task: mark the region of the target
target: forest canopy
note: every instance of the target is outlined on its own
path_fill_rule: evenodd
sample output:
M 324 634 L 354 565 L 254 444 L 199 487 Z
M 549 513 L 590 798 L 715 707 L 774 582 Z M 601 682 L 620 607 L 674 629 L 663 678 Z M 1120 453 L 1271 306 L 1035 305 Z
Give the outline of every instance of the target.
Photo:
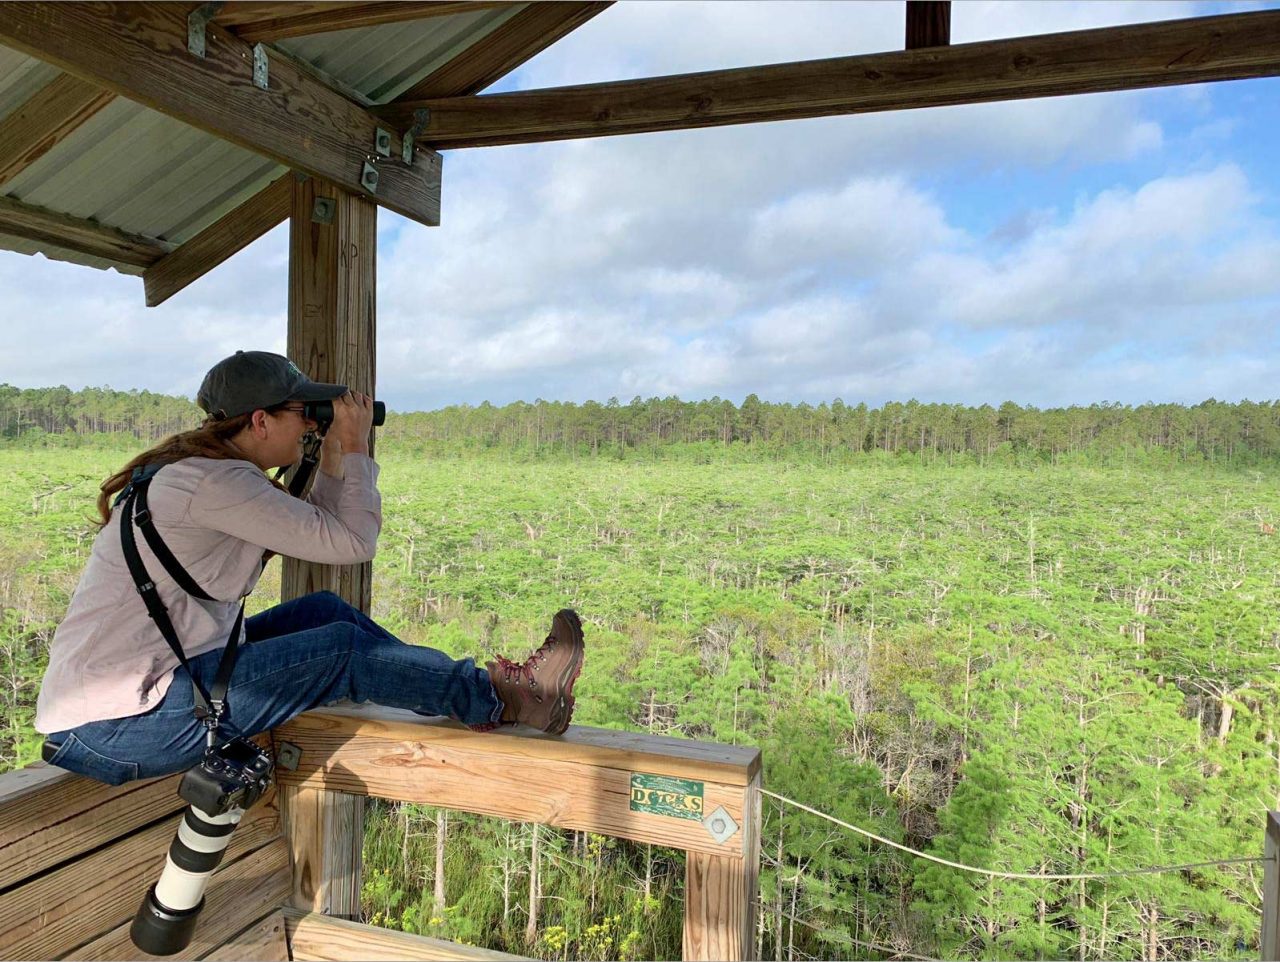
M 721 398 L 687 402 L 675 397 L 576 403 L 543 401 L 449 406 L 432 412 L 390 413 L 384 436 L 409 443 L 419 442 L 441 450 L 606 453 L 733 449 L 740 453 L 812 452 L 832 458 L 876 452 L 932 458 L 968 457 L 978 461 L 1009 456 L 1052 460 L 1083 455 L 1103 461 L 1134 453 L 1160 453 L 1179 461 L 1252 464 L 1280 456 L 1280 401 L 1228 403 L 1211 399 L 1192 406 L 1150 403 L 1135 406 L 1110 403 L 1043 409 L 1006 402 L 997 407 L 894 401 L 877 408 L 835 400 L 814 405 L 766 402 L 751 394 L 739 405 Z M 24 389 L 0 383 L 0 439 L 52 443 L 51 434 L 70 444 L 87 435 L 109 434 L 149 441 L 198 425 L 203 415 L 191 400 L 141 390 L 117 391 L 107 387 L 73 391 L 64 386 Z

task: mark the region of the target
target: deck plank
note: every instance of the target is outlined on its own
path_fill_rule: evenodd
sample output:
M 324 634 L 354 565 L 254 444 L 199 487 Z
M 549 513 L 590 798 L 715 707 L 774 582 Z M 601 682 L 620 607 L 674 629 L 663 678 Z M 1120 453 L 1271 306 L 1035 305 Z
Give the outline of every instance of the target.
M 0 901 L 0 958 L 56 959 L 131 919 L 147 887 L 159 877 L 180 817 L 171 817 L 7 891 Z M 273 793 L 271 800 L 251 808 L 233 836 L 226 855 L 229 862 L 281 835 L 280 820 Z

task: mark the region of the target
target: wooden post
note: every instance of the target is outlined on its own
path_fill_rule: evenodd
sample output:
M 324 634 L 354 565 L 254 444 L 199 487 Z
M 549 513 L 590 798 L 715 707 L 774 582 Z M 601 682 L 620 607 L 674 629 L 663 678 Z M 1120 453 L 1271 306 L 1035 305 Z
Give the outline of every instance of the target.
M 375 378 L 375 280 L 377 207 L 319 180 L 295 178 L 290 226 L 290 255 L 287 353 L 305 374 L 319 381 L 343 383 L 360 392 L 373 393 Z M 369 612 L 371 564 L 329 566 L 284 559 L 282 578 L 282 601 L 320 590 L 332 590 L 363 611 Z
M 305 373 L 316 380 L 348 384 L 352 389 L 373 394 L 375 379 L 375 308 L 376 206 L 324 182 L 294 175 L 290 228 L 289 296 L 287 354 Z M 294 879 L 292 904 L 298 908 L 344 917 L 359 917 L 364 797 L 335 791 L 284 789 L 281 799 L 293 861 Z M 331 590 L 367 614 L 371 599 L 371 563 L 329 567 L 285 558 L 282 573 L 282 601 L 320 590 Z
M 1280 962 L 1280 812 L 1272 811 L 1267 813 L 1266 833 L 1264 848 L 1265 863 L 1262 907 L 1263 915 L 1260 956 L 1263 962 Z
M 297 908 L 329 915 L 359 919 L 362 856 L 364 797 L 302 786 L 280 785 L 278 791 L 292 869 L 290 904 Z
M 945 46 L 950 45 L 950 33 L 951 7 L 950 0 L 906 0 L 906 27 L 905 48 L 909 50 L 928 47 Z
M 685 904 L 683 936 L 683 960 L 745 960 L 758 958 L 756 941 L 760 844 L 760 775 L 757 771 L 745 789 L 742 849 L 740 856 L 714 855 L 691 851 L 686 852 Z

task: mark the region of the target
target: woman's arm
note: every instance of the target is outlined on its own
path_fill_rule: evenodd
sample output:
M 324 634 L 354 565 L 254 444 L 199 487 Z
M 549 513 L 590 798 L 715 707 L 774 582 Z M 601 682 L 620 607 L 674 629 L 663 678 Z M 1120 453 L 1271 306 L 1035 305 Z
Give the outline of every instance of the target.
M 222 532 L 275 553 L 319 563 L 342 564 L 372 560 L 381 523 L 380 498 L 376 489 L 377 465 L 366 456 L 350 454 L 343 457 L 343 480 L 329 479 L 329 486 L 339 490 L 326 492 L 325 506 L 302 501 L 275 487 L 258 468 L 245 461 L 222 461 L 200 482 L 192 496 L 189 511 L 191 522 Z

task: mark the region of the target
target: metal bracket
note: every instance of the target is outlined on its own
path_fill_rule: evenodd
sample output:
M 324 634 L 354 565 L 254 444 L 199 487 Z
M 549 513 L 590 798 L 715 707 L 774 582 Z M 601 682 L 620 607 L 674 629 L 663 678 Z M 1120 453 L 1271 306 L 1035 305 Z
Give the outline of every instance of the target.
M 277 755 L 276 760 L 278 765 L 290 771 L 295 771 L 299 764 L 302 751 L 299 747 L 291 743 L 282 741 L 277 744 Z
M 391 133 L 383 128 L 376 128 L 375 135 L 375 150 L 378 155 L 386 157 L 391 157 Z
M 314 202 L 311 220 L 315 223 L 324 224 L 331 224 L 333 221 L 336 207 L 336 203 L 333 198 L 323 197 L 317 197 Z
M 361 177 L 361 186 L 365 188 L 370 194 L 376 194 L 379 177 L 379 172 L 371 160 L 366 160 L 363 165 Z
M 206 26 L 216 15 L 223 3 L 219 2 L 206 2 L 191 12 L 188 17 L 188 51 L 194 55 L 203 58 L 206 54 Z
M 402 160 L 407 165 L 412 165 L 414 159 L 415 143 L 416 139 L 424 133 L 428 125 L 430 117 L 430 108 L 420 108 L 414 111 L 414 124 L 404 136 L 402 143 Z
M 723 844 L 739 831 L 739 827 L 723 806 L 719 806 L 702 821 L 703 826 L 717 843 Z
M 253 46 L 253 82 L 256 87 L 267 91 L 269 85 L 269 66 L 267 49 L 264 44 L 258 43 Z

